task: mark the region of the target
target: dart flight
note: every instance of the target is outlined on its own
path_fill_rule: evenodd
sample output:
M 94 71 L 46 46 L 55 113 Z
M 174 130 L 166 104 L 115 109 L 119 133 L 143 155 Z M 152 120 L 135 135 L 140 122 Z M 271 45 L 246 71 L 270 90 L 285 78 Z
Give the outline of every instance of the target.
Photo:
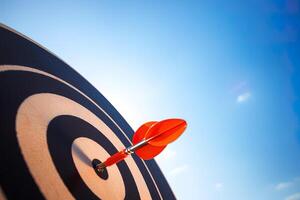
M 168 119 L 158 122 L 154 121 L 148 122 L 142 125 L 134 134 L 132 140 L 133 145 L 115 154 L 110 157 L 105 161 L 96 166 L 97 170 L 101 172 L 107 167 L 117 163 L 121 161 L 129 155 L 134 153 L 144 160 L 148 160 L 153 158 L 163 151 L 164 148 L 170 143 L 174 141 L 183 133 L 187 126 L 186 120 L 181 119 Z

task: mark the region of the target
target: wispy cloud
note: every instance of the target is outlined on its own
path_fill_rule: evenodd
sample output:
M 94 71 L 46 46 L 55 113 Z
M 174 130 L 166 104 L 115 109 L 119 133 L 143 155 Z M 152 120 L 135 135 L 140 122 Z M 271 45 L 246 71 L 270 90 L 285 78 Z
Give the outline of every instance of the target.
M 278 183 L 275 187 L 276 190 L 283 190 L 288 188 L 292 186 L 293 184 L 293 182 L 280 182 L 282 183 Z
M 289 196 L 286 197 L 285 200 L 300 200 L 300 193 L 296 193 L 294 194 L 293 194 Z
M 238 103 L 242 103 L 247 101 L 252 95 L 250 91 L 251 91 L 250 87 L 247 81 L 245 80 L 238 82 L 235 84 L 233 86 L 230 91 L 236 98 L 236 102 Z
M 221 191 L 222 190 L 224 186 L 223 183 L 218 182 L 217 184 L 216 182 L 214 186 L 217 191 Z
M 246 101 L 251 97 L 251 93 L 250 92 L 247 92 L 243 93 L 237 96 L 236 101 L 238 103 L 242 103 Z
M 188 170 L 189 166 L 186 164 L 179 166 L 171 170 L 169 174 L 172 176 L 176 176 L 181 173 L 186 172 L 184 171 Z
M 275 185 L 274 188 L 274 189 L 278 191 L 285 190 L 297 185 L 297 187 L 300 183 L 300 178 L 298 177 L 295 178 L 289 181 L 281 182 Z

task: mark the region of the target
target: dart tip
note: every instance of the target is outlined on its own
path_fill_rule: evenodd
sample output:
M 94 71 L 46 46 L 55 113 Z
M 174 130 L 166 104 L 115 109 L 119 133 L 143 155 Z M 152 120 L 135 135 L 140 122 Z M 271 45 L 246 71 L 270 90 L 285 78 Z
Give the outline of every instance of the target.
M 106 167 L 104 163 L 101 163 L 96 166 L 97 171 L 102 172 L 103 172 Z

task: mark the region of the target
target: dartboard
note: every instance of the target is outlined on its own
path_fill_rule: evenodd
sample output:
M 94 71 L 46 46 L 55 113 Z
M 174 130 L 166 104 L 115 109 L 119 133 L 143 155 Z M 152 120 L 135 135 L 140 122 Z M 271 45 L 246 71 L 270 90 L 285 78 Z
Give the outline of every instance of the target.
M 1 185 L 0 198 L 11 199 L 124 199 L 175 199 L 174 195 L 157 164 L 154 160 L 144 161 L 134 155 L 115 165 L 110 167 L 103 173 L 99 174 L 94 168 L 95 163 L 100 163 L 111 155 L 131 145 L 133 131 L 126 121 L 101 93 L 94 88 L 89 82 L 59 58 L 32 40 L 1 24 L 0 29 L 0 109 Z

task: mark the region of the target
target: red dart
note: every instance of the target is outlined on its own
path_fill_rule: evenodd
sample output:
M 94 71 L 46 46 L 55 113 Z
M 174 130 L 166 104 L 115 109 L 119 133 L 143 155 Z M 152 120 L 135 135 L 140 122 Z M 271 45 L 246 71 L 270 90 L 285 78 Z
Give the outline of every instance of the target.
M 159 122 L 151 121 L 153 122 L 148 122 L 142 125 L 134 134 L 132 140 L 133 145 L 111 156 L 107 160 L 100 164 L 96 166 L 98 171 L 103 171 L 105 167 L 107 167 L 117 163 L 121 161 L 129 155 L 134 153 L 144 160 L 148 160 L 153 158 L 159 154 L 168 144 L 174 141 L 183 133 L 187 126 L 186 120 L 181 119 L 167 119 Z

